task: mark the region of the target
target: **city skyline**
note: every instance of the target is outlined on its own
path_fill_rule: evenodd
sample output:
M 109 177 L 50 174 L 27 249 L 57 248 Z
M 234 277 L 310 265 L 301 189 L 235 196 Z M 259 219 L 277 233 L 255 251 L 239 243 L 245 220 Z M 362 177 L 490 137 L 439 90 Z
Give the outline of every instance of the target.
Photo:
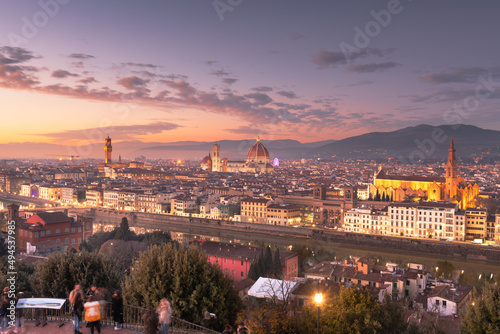
M 493 2 L 480 5 L 447 2 L 436 4 L 429 1 L 380 1 L 334 4 L 324 1 L 300 4 L 239 1 L 181 2 L 88 1 L 84 2 L 48 0 L 6 4 L 0 23 L 0 97 L 3 102 L 3 125 L 0 143 L 63 143 L 69 145 L 99 144 L 109 134 L 114 141 L 173 142 L 183 140 L 210 141 L 255 138 L 258 134 L 267 139 L 294 139 L 305 142 L 344 138 L 374 131 L 389 131 L 424 123 L 434 125 L 464 123 L 491 129 L 500 129 L 495 102 L 500 98 L 500 66 L 495 58 L 499 50 L 493 42 L 498 25 L 495 15 L 500 5 Z

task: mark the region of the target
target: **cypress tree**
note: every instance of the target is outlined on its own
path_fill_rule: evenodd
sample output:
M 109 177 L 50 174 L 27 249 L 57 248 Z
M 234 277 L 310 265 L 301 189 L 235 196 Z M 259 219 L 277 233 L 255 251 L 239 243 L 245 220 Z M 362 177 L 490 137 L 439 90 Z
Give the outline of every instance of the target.
M 267 246 L 265 250 L 263 262 L 263 274 L 266 275 L 272 275 L 273 271 L 274 272 L 273 268 L 274 268 L 272 253 L 270 246 Z
M 281 264 L 281 258 L 279 250 L 277 248 L 274 254 L 274 266 L 273 270 L 274 272 L 274 277 L 278 278 L 282 276 L 283 274 Z
M 119 228 L 117 230 L 115 235 L 115 239 L 119 240 L 123 240 L 125 241 L 130 240 L 131 236 L 131 232 L 129 228 L 128 219 L 125 217 L 123 217 Z

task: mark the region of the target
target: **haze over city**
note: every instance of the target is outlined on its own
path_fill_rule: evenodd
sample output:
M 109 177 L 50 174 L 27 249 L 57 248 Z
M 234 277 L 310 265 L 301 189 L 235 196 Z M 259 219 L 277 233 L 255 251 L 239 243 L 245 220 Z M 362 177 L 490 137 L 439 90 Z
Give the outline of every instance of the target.
M 0 22 L 0 94 L 3 120 L 0 143 L 63 143 L 67 145 L 100 144 L 108 134 L 116 141 L 170 142 L 186 140 L 208 141 L 254 138 L 259 135 L 266 139 L 294 139 L 303 142 L 338 139 L 373 131 L 389 131 L 424 123 L 432 125 L 463 123 L 498 130 L 499 73 L 497 36 L 499 3 L 494 2 L 470 3 L 418 1 L 382 1 L 333 3 L 328 1 L 298 2 L 233 1 L 235 2 L 178 1 L 100 1 L 8 2 L 4 4 Z

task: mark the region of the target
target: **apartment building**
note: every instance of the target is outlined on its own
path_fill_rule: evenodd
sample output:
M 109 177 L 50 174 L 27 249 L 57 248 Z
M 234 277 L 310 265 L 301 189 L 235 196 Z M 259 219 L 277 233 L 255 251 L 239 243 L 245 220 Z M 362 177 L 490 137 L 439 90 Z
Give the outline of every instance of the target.
M 466 234 L 465 237 L 466 240 L 481 239 L 485 239 L 487 235 L 487 218 L 488 214 L 486 209 L 478 208 L 480 209 L 472 209 L 470 208 L 465 211 Z
M 48 200 L 53 201 L 60 201 L 62 198 L 62 187 L 46 186 L 40 186 L 39 189 L 39 198 Z
M 285 226 L 290 225 L 297 225 L 301 223 L 301 210 L 300 206 L 291 204 L 271 204 L 267 206 L 266 214 L 267 218 L 267 224 L 277 225 L 281 225 Z
M 118 209 L 119 207 L 119 195 L 120 191 L 116 189 L 112 190 L 103 190 L 103 198 L 102 205 L 105 207 L 113 208 L 114 209 Z
M 72 204 L 77 201 L 77 193 L 76 188 L 68 187 L 63 187 L 62 190 L 62 196 L 61 200 L 63 203 Z
M 267 223 L 267 205 L 271 204 L 271 200 L 263 198 L 243 198 L 240 203 L 241 209 L 241 217 L 242 221 L 256 223 L 260 223 L 264 224 Z
M 103 191 L 100 189 L 87 189 L 86 192 L 86 201 L 87 205 L 94 206 L 101 206 L 103 201 Z

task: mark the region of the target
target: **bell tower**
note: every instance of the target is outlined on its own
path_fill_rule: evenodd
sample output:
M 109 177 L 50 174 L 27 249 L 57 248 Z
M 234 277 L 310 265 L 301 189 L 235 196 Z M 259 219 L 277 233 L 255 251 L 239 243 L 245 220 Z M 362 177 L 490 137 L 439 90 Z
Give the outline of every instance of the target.
M 456 150 L 454 146 L 454 142 L 452 137 L 449 150 L 449 153 L 446 166 L 446 197 L 451 200 L 456 194 L 456 190 L 458 179 L 458 171 L 457 173 L 458 168 L 455 154 Z
M 221 164 L 220 149 L 220 145 L 216 144 L 213 144 L 212 149 L 212 171 L 215 172 L 221 172 L 222 168 Z
M 105 140 L 104 150 L 105 154 L 105 163 L 111 163 L 111 156 L 112 148 L 111 139 L 108 134 L 108 136 Z

